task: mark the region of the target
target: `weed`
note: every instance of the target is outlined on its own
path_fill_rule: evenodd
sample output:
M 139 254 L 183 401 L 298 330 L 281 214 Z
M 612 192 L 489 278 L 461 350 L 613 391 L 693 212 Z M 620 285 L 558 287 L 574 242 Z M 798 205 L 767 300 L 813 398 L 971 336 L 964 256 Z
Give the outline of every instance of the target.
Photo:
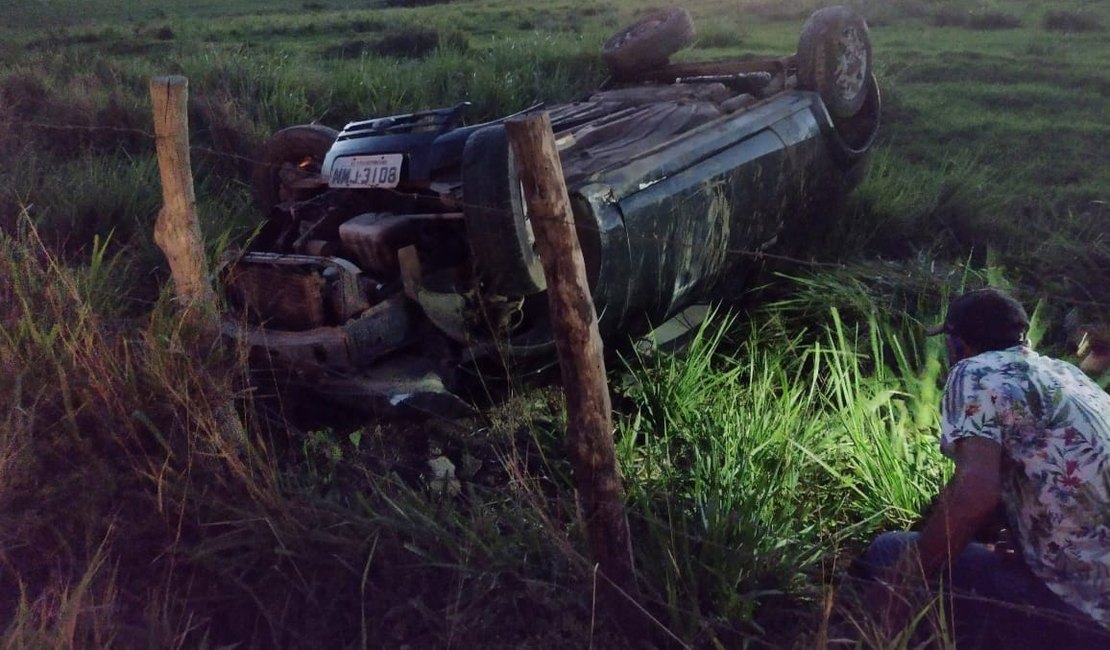
M 704 623 L 697 613 L 711 608 L 729 622 L 708 631 L 723 645 L 735 644 L 746 635 L 758 603 L 777 593 L 793 593 L 804 585 L 802 577 L 845 540 L 894 521 L 910 521 L 944 478 L 932 431 L 940 368 L 938 347 L 926 352 L 896 335 L 871 312 L 867 332 L 850 331 L 834 312 L 827 332 L 810 344 L 773 326 L 734 328 L 728 318 L 709 318 L 685 352 L 678 356 L 659 352 L 632 360 L 626 396 L 636 408 L 620 421 L 618 447 L 628 483 L 628 495 L 639 560 L 674 629 L 691 635 Z M 738 328 L 741 339 L 736 355 L 722 353 L 722 344 Z M 924 358 L 934 359 L 918 371 L 916 364 Z
M 372 46 L 373 52 L 381 56 L 401 58 L 420 58 L 435 50 L 439 46 L 440 38 L 437 30 L 415 26 L 393 31 L 384 36 Z
M 561 504 L 543 512 L 502 492 L 472 488 L 458 502 L 431 497 L 421 486 L 369 473 L 351 464 L 365 438 L 354 434 L 341 443 L 322 430 L 306 434 L 299 450 L 315 469 L 306 473 L 299 462 L 279 468 L 277 458 L 296 446 L 290 433 L 271 431 L 247 401 L 241 407 L 255 435 L 233 446 L 224 436 L 214 407 L 234 391 L 234 374 L 221 373 L 219 356 L 202 357 L 183 337 L 166 295 L 147 317 L 121 327 L 112 317 L 123 307 L 108 280 L 123 271 L 101 243 L 84 267 L 68 267 L 48 256 L 26 218 L 19 237 L 0 236 L 0 267 L 12 271 L 9 292 L 23 308 L 0 333 L 0 367 L 15 370 L 0 376 L 0 503 L 6 518 L 0 536 L 0 611 L 7 622 L 1 634 L 6 645 L 183 647 L 237 642 L 269 647 L 417 644 L 583 645 L 580 621 L 589 615 L 586 563 L 566 556 L 567 533 L 544 522 L 572 520 Z M 42 475 L 50 475 L 50 485 L 36 489 Z M 69 509 L 68 517 L 40 516 Z M 337 599 L 354 606 L 331 607 Z
M 932 4 L 924 0 L 853 0 L 848 5 L 867 19 L 869 25 L 874 27 L 890 25 L 902 22 L 909 18 L 916 19 L 928 16 L 932 10 Z
M 814 0 L 756 0 L 745 5 L 745 12 L 769 20 L 803 20 L 818 7 L 819 3 Z
M 324 57 L 342 59 L 355 59 L 370 55 L 385 57 L 417 59 L 425 57 L 441 48 L 464 54 L 470 45 L 464 33 L 454 30 L 443 32 L 435 29 L 413 26 L 388 33 L 375 40 L 355 39 L 327 48 L 323 53 Z
M 28 72 L 15 72 L 4 77 L 0 82 L 0 100 L 4 105 L 9 118 L 28 120 L 41 116 L 47 104 L 48 92 L 45 82 L 42 77 Z
M 359 33 L 384 31 L 387 27 L 383 22 L 369 18 L 356 18 L 348 23 L 349 28 L 354 32 Z
M 302 450 L 308 466 L 308 475 L 325 487 L 335 481 L 335 469 L 343 459 L 343 451 L 336 439 L 335 432 L 328 430 L 315 430 L 306 432 L 302 446 Z

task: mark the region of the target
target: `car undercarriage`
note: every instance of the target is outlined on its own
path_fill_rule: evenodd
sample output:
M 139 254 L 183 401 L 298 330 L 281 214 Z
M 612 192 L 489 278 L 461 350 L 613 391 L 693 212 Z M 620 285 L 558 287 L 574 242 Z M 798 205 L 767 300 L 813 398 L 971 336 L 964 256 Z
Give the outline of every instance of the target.
M 249 250 L 224 268 L 221 278 L 235 315 L 225 325 L 226 334 L 248 346 L 257 365 L 315 393 L 353 405 L 453 414 L 469 410 L 467 396 L 490 378 L 526 374 L 555 363 L 544 289 L 545 281 L 504 120 L 465 126 L 465 103 L 453 107 L 352 122 L 339 132 L 319 125 L 294 126 L 277 133 L 267 144 L 253 179 L 253 193 L 266 221 Z M 881 98 L 872 72 L 866 23 L 847 9 L 836 7 L 817 11 L 804 26 L 796 55 L 772 59 L 669 64 L 666 57 L 693 37 L 688 13 L 674 9 L 648 16 L 615 35 L 602 51 L 614 75 L 604 87 L 575 102 L 531 109 L 549 113 L 603 339 L 614 345 L 644 333 L 694 304 L 712 300 L 729 285 L 741 283 L 754 255 L 775 247 L 788 224 L 812 218 L 827 197 L 845 193 L 861 181 L 878 128 Z

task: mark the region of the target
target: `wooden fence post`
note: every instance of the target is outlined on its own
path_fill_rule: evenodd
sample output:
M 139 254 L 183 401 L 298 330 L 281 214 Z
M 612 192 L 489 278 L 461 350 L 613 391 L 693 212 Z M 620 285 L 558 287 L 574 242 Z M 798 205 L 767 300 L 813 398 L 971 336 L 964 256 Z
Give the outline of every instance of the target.
M 611 406 L 596 315 L 549 116 L 546 112 L 508 120 L 505 124 L 518 167 L 539 254 L 545 274 L 552 325 L 568 411 L 567 444 L 576 480 L 580 509 L 583 514 L 594 562 L 598 563 L 604 595 L 625 624 L 638 619 L 639 593 L 633 569 L 631 540 L 624 505 L 624 493 L 614 446 Z
M 210 332 L 218 331 L 218 315 L 216 298 L 208 276 L 206 257 L 195 206 L 196 201 L 190 160 L 187 111 L 188 83 L 184 76 L 153 77 L 150 83 L 157 152 L 163 192 L 163 206 L 158 215 L 154 232 L 154 240 L 168 260 L 174 284 L 176 297 L 181 305 L 183 317 L 190 323 Z
M 151 78 L 150 85 L 157 151 L 163 194 L 163 206 L 158 215 L 154 231 L 155 242 L 167 258 L 183 320 L 194 328 L 201 341 L 210 341 L 219 336 L 219 317 L 217 299 L 208 274 L 206 254 L 197 214 L 195 193 L 191 169 L 188 127 L 188 83 L 186 77 L 173 75 Z M 246 440 L 245 431 L 232 402 L 228 400 L 215 406 L 214 413 L 219 427 L 225 436 L 238 444 Z

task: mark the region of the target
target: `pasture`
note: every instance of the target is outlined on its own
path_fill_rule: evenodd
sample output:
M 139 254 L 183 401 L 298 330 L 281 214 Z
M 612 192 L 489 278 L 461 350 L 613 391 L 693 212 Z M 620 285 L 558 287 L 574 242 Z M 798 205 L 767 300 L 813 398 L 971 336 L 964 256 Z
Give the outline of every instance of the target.
M 313 418 L 255 385 L 231 352 L 189 347 L 164 286 L 169 275 L 150 232 L 161 201 L 147 90 L 149 77 L 170 73 L 187 75 L 198 207 L 213 260 L 246 240 L 259 223 L 246 185 L 257 147 L 278 128 L 314 121 L 338 128 L 350 120 L 469 102 L 474 123 L 542 102 L 565 101 L 599 85 L 607 75 L 597 51 L 606 37 L 653 3 L 576 1 L 236 0 L 225 2 L 3 1 L 0 14 L 0 323 L 0 637 L 5 647 L 624 647 L 618 631 L 595 611 L 594 587 L 562 442 L 565 414 L 556 388 L 525 388 L 471 420 L 416 423 L 393 419 Z M 952 291 L 989 282 L 1010 286 L 1034 315 L 1038 346 L 1065 357 L 1075 353 L 1065 319 L 1110 320 L 1110 71 L 1110 6 L 1079 0 L 854 0 L 847 2 L 868 18 L 884 105 L 881 137 L 868 178 L 847 203 L 790 232 L 791 260 L 764 260 L 734 312 L 717 311 L 683 353 L 639 349 L 614 362 L 609 374 L 637 568 L 657 633 L 692 647 L 821 647 L 845 564 L 870 535 L 911 524 L 949 472 L 936 447 L 936 407 L 943 381 L 942 350 L 920 332 Z M 790 53 L 816 0 L 691 0 L 699 40 L 680 60 Z M 224 437 L 215 405 L 231 394 L 251 436 L 244 445 Z M 458 467 L 459 495 L 431 488 L 426 461 L 445 455 Z M 863 630 L 864 648 L 895 644 Z

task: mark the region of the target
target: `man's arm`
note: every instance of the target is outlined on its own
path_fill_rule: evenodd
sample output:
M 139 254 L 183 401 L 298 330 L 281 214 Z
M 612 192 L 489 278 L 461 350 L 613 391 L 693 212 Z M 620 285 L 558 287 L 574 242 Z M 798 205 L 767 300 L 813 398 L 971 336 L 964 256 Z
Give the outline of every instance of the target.
M 881 623 L 890 634 L 906 626 L 912 615 L 906 589 L 936 575 L 949 560 L 962 552 L 979 528 L 995 514 L 1001 499 L 1001 445 L 987 438 L 966 438 L 956 441 L 953 456 L 956 466 L 955 474 L 941 494 L 915 545 L 907 549 L 899 559 L 863 597 L 868 610 L 878 613 Z
M 987 438 L 965 438 L 956 441 L 954 450 L 955 474 L 944 490 L 937 506 L 927 521 L 914 549 L 909 550 L 898 566 L 904 570 L 913 570 L 926 577 L 933 577 L 945 563 L 964 549 L 982 525 L 991 519 L 999 506 L 1001 491 L 1001 445 Z M 902 575 L 890 578 L 903 581 L 910 576 Z

